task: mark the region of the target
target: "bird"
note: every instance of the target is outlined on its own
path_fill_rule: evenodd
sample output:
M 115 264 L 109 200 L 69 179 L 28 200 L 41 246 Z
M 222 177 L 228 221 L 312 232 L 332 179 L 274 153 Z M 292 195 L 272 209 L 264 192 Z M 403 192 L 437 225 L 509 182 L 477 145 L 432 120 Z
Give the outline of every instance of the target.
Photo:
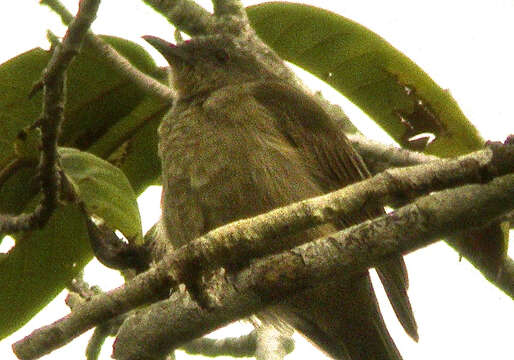
M 251 217 L 288 204 L 327 193 L 369 177 L 370 173 L 342 130 L 342 125 L 335 120 L 316 99 L 301 87 L 283 79 L 240 37 L 224 34 L 209 34 L 174 44 L 153 36 L 142 37 L 161 53 L 170 65 L 170 86 L 175 90 L 176 98 L 171 110 L 164 116 L 158 131 L 159 141 L 158 151 L 162 166 L 163 195 L 161 199 L 162 223 L 166 239 L 175 247 L 181 246 L 213 229 L 236 220 Z M 349 280 L 339 281 L 334 279 L 290 297 L 264 311 L 261 316 L 293 327 L 324 352 L 335 359 L 354 360 L 398 360 L 402 358 L 384 323 L 368 272 L 363 272 Z M 417 341 L 417 326 L 407 293 L 408 277 L 403 258 L 399 255 L 386 260 L 376 268 L 396 315 L 407 333 Z M 351 218 L 345 218 L 278 240 L 277 247 L 287 248 L 307 242 L 384 213 L 384 209 L 377 205 L 370 205 Z

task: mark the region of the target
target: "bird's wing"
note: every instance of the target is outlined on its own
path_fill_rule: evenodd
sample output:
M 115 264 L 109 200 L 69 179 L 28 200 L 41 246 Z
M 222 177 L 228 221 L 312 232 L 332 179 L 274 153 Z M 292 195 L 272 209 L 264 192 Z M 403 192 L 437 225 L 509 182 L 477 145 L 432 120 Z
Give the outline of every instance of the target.
M 261 81 L 247 84 L 248 89 L 261 105 L 274 114 L 273 118 L 279 119 L 278 127 L 303 156 L 315 179 L 327 192 L 364 179 L 370 176 L 369 172 L 360 156 L 355 151 L 342 131 L 342 127 L 333 119 L 313 97 L 292 86 L 280 81 Z M 414 339 L 418 340 L 417 326 L 407 294 L 408 278 L 405 264 L 401 256 L 396 256 L 376 268 L 397 317 L 407 333 Z M 346 226 L 355 224 L 380 215 L 384 213 L 383 208 L 373 205 L 360 214 L 355 215 L 353 219 L 345 219 L 341 222 Z

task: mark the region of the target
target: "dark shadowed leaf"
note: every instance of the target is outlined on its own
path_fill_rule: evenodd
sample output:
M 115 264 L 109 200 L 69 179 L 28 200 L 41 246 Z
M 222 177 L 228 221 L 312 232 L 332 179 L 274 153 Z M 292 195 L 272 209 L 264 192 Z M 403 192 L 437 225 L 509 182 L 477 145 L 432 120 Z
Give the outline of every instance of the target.
M 0 339 L 21 327 L 58 294 L 74 276 L 75 277 L 92 256 L 87 237 L 84 216 L 75 205 L 58 208 L 44 229 L 17 235 L 16 245 L 3 259 L 0 264 Z

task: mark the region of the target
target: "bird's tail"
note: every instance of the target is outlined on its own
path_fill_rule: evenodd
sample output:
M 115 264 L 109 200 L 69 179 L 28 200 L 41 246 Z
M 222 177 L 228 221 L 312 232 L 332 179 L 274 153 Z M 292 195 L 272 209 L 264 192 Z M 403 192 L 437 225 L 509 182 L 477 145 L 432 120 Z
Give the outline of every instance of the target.
M 328 355 L 336 359 L 347 360 L 401 360 L 402 358 L 385 325 L 368 275 L 344 284 L 334 282 L 321 286 L 295 296 L 272 310 L 278 317 L 292 326 Z
M 417 325 L 407 293 L 408 285 L 408 277 L 407 272 L 403 258 L 401 256 L 397 256 L 376 267 L 376 270 L 383 285 L 390 302 L 397 317 L 406 332 L 411 338 L 417 342 L 419 338 L 417 327 Z

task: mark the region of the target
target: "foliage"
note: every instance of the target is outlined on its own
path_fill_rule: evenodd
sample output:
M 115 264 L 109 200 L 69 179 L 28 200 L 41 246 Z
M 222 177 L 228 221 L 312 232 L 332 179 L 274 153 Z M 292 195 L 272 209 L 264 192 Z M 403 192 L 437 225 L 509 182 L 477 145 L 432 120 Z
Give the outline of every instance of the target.
M 364 110 L 401 144 L 442 156 L 462 154 L 481 147 L 482 140 L 473 126 L 465 117 L 449 93 L 441 89 L 414 63 L 373 32 L 350 20 L 327 11 L 299 4 L 269 3 L 248 8 L 248 13 L 253 26 L 261 37 L 284 58 L 310 71 L 333 86 Z M 63 169 L 85 202 L 90 213 L 102 218 L 112 227 L 120 230 L 131 240 L 141 242 L 141 228 L 135 197 L 149 185 L 158 182 L 160 169 L 156 151 L 156 128 L 169 105 L 142 92 L 100 54 L 86 44 L 68 71 L 65 119 L 60 141 Z M 13 234 L 17 245 L 0 261 L 0 339 L 21 326 L 57 295 L 91 258 L 83 217 L 74 203 L 60 206 L 45 229 L 22 234 Z M 32 86 L 38 79 L 51 55 L 42 49 L 34 49 L 0 65 L 0 125 L 2 129 L 0 136 L 0 167 L 4 169 L 0 178 L 0 212 L 17 213 L 30 210 L 38 199 L 33 159 L 38 147 L 17 136 L 38 118 L 41 107 L 41 94 L 27 98 Z M 164 83 L 166 77 L 144 50 L 134 43 L 114 37 L 103 37 L 137 68 Z M 412 141 L 413 136 L 432 133 L 436 138 L 427 144 L 428 138 Z

